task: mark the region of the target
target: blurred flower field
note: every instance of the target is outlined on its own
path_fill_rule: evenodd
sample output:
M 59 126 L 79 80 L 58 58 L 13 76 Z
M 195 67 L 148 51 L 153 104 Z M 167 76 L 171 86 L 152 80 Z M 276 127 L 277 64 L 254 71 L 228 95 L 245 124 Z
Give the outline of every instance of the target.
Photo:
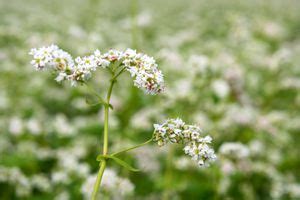
M 68 84 L 54 82 L 55 76 L 45 72 L 38 72 L 30 65 L 31 57 L 28 53 L 31 48 L 56 44 L 73 55 L 89 55 L 96 49 L 107 51 L 112 48 L 123 50 L 132 48 L 154 57 L 164 75 L 165 91 L 157 96 L 146 95 L 134 86 L 129 75 L 122 75 L 116 84 L 110 101 L 114 109 L 110 112 L 109 137 L 109 151 L 114 152 L 149 140 L 153 133 L 155 123 L 161 123 L 168 119 L 180 117 L 188 124 L 198 125 L 206 133 L 212 136 L 214 149 L 218 159 L 208 167 L 201 168 L 183 153 L 183 145 L 167 145 L 160 147 L 154 142 L 121 156 L 123 160 L 138 168 L 141 172 L 131 172 L 110 161 L 103 177 L 101 189 L 101 199 L 173 200 L 224 199 L 250 200 L 263 199 L 300 199 L 300 6 L 300 2 L 296 0 L 255 0 L 251 1 L 223 0 L 206 1 L 202 0 L 148 0 L 85 0 L 46 1 L 30 0 L 0 0 L 0 200 L 21 199 L 35 200 L 44 199 L 66 200 L 77 199 L 90 199 L 99 165 L 95 158 L 102 152 L 104 111 L 102 105 L 90 106 L 85 102 L 89 90 L 84 86 L 73 87 Z M 109 78 L 106 73 L 100 71 L 93 75 L 92 85 L 99 93 L 104 94 Z

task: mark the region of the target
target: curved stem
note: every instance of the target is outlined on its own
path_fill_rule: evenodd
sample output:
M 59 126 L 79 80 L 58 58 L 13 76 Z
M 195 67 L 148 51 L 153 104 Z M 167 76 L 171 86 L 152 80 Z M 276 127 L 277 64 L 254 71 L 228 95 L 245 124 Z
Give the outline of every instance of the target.
M 137 148 L 147 144 L 151 142 L 153 139 L 152 137 L 151 139 L 150 139 L 145 142 L 129 148 L 119 151 L 115 153 L 111 154 L 111 156 L 113 156 L 126 152 Z
M 88 83 L 85 82 L 84 85 L 89 89 L 87 90 L 91 90 L 89 91 L 100 99 L 98 100 L 101 100 L 103 103 L 104 101 L 100 95 L 98 95 L 98 94 L 95 90 L 95 89 L 91 87 Z
M 106 103 L 107 103 L 104 108 L 104 134 L 103 138 L 104 142 L 103 147 L 103 155 L 107 155 L 108 151 L 108 131 L 109 113 L 109 109 L 110 99 L 112 92 L 113 87 L 115 82 L 115 80 L 112 80 L 109 87 L 106 98 Z M 101 182 L 106 165 L 106 161 L 104 159 L 102 162 L 101 160 L 100 168 L 97 177 L 92 195 L 92 200 L 96 200 L 97 195 L 101 184 Z

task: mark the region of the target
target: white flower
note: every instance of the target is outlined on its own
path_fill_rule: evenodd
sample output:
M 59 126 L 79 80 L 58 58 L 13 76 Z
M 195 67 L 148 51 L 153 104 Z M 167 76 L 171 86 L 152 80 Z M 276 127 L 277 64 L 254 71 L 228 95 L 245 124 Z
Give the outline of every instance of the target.
M 157 141 L 159 146 L 162 146 L 170 142 L 173 143 L 178 143 L 183 139 L 183 135 L 182 128 L 183 130 L 184 122 L 180 119 L 168 119 L 165 123 L 161 124 L 154 124 L 154 140 Z
M 104 68 L 108 67 L 110 63 L 111 62 L 106 59 L 104 59 L 104 57 L 98 49 L 94 51 L 94 55 L 95 61 L 98 67 L 99 66 L 100 66 Z
M 184 150 L 186 154 L 191 156 L 193 160 L 197 162 L 199 166 L 209 166 L 209 162 L 211 162 L 215 160 L 216 158 L 216 156 L 213 149 L 212 149 L 205 143 L 200 143 L 193 141 L 189 143 L 184 147 Z
M 102 54 L 98 49 L 91 55 L 83 57 L 77 57 L 74 62 L 70 54 L 60 49 L 55 44 L 50 46 L 37 49 L 32 49 L 29 54 L 33 56 L 31 63 L 34 66 L 39 70 L 46 69 L 54 70 L 57 74 L 56 81 L 60 82 L 65 80 L 69 80 L 72 86 L 76 86 L 79 82 L 85 82 L 91 78 L 93 72 L 99 67 L 103 68 L 112 67 L 114 71 L 116 67 L 122 68 L 123 66 L 129 72 L 134 79 L 134 85 L 143 90 L 148 94 L 158 94 L 164 90 L 164 80 L 162 72 L 158 70 L 156 62 L 153 58 L 141 53 L 137 53 L 136 50 L 128 49 L 124 52 L 113 49 L 110 50 L 106 53 Z
M 123 53 L 120 51 L 114 49 L 110 49 L 107 53 L 103 54 L 103 58 L 109 61 L 110 62 L 118 61 L 122 59 L 123 57 Z
M 30 50 L 29 54 L 33 56 L 33 61 L 32 59 L 31 64 L 35 66 L 37 70 L 41 70 L 46 68 L 50 68 L 55 70 L 62 71 L 66 70 L 68 68 L 72 68 L 74 64 L 72 57 L 66 52 L 58 48 L 59 47 L 55 45 L 51 45 L 47 47 L 42 47 L 38 49 L 35 48 Z
M 22 134 L 23 128 L 23 123 L 21 119 L 17 117 L 13 117 L 10 121 L 9 126 L 9 132 L 14 135 L 18 135 Z
M 164 80 L 163 75 L 161 71 L 157 69 L 157 65 L 154 59 L 155 58 L 153 58 L 141 53 L 137 53 L 136 50 L 128 49 L 124 52 L 124 59 L 122 63 L 123 63 L 126 68 L 126 69 L 131 75 L 131 76 L 135 78 L 134 81 L 134 85 L 139 88 L 143 89 L 146 93 L 154 95 L 155 94 L 162 92 L 164 89 Z
M 229 85 L 225 81 L 221 80 L 217 80 L 213 82 L 212 87 L 213 90 L 216 95 L 220 98 L 226 98 L 224 97 L 228 96 L 230 89 Z
M 170 142 L 173 143 L 185 143 L 184 151 L 187 155 L 191 156 L 193 160 L 197 162 L 199 166 L 208 166 L 210 162 L 214 161 L 216 158 L 214 151 L 209 145 L 212 141 L 212 138 L 209 136 L 202 137 L 202 130 L 198 126 L 192 125 L 186 125 L 181 119 L 177 118 L 178 119 L 168 119 L 165 123 L 161 124 L 154 124 L 154 141 L 157 141 L 159 146 L 162 146 Z

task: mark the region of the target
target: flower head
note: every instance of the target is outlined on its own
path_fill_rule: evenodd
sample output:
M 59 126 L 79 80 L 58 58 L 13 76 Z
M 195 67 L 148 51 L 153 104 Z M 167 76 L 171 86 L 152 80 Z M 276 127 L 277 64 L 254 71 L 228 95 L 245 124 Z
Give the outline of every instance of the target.
M 29 54 L 33 56 L 33 60 L 31 62 L 32 65 L 36 67 L 37 70 L 47 69 L 50 68 L 54 70 L 63 71 L 64 71 L 68 68 L 72 68 L 74 64 L 73 60 L 70 54 L 58 48 L 59 47 L 55 45 L 51 45 L 47 47 L 42 47 L 38 49 L 35 48 L 30 50 Z
M 136 50 L 128 49 L 124 52 L 112 49 L 103 54 L 97 49 L 92 55 L 81 57 L 77 57 L 74 62 L 70 54 L 60 49 L 55 44 L 47 47 L 42 47 L 38 49 L 32 49 L 29 54 L 33 56 L 31 63 L 37 70 L 48 69 L 55 71 L 57 74 L 56 81 L 60 82 L 66 80 L 70 81 L 72 86 L 76 86 L 80 82 L 87 82 L 91 77 L 93 72 L 97 70 L 98 67 L 105 68 L 110 67 L 114 70 L 118 70 L 118 68 L 124 68 L 129 72 L 134 79 L 134 85 L 139 88 L 140 88 L 148 94 L 158 94 L 164 90 L 164 80 L 162 72 L 158 69 L 154 58 L 141 53 L 137 53 Z
M 169 119 L 165 122 L 161 124 L 154 124 L 154 140 L 159 144 L 157 145 L 162 146 L 168 143 L 183 143 L 185 146 L 184 151 L 187 155 L 191 156 L 193 160 L 197 162 L 199 166 L 208 166 L 210 162 L 214 161 L 216 158 L 216 156 L 213 149 L 209 146 L 212 141 L 212 137 L 208 136 L 203 137 L 203 133 L 201 129 L 197 126 L 193 125 L 186 125 L 181 119 L 177 118 L 178 119 Z
M 134 81 L 134 85 L 139 88 L 142 88 L 146 93 L 151 94 L 156 94 L 162 92 L 164 89 L 164 80 L 162 72 L 158 70 L 157 65 L 153 57 L 150 57 L 146 55 L 141 53 L 137 53 L 136 50 L 128 49 L 124 52 L 124 59 L 122 63 L 123 63 L 126 68 L 126 69 L 131 75 L 131 76 L 135 78 Z

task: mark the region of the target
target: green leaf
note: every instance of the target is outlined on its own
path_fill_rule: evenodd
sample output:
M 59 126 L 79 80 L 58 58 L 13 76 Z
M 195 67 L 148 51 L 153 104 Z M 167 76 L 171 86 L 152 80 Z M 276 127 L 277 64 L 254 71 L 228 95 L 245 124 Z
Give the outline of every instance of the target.
M 118 164 L 127 169 L 131 171 L 136 172 L 140 171 L 140 170 L 133 167 L 129 165 L 129 164 L 122 160 L 114 156 L 110 155 L 98 155 L 97 157 L 97 161 L 100 161 L 104 159 L 111 159 L 113 160 Z
M 97 101 L 95 102 L 89 98 L 87 96 L 85 100 L 88 105 L 91 106 L 101 105 L 101 104 L 105 106 L 108 105 L 112 110 L 113 108 L 114 107 L 110 104 L 107 104 L 104 100 L 100 99 L 99 99 L 98 103 Z

